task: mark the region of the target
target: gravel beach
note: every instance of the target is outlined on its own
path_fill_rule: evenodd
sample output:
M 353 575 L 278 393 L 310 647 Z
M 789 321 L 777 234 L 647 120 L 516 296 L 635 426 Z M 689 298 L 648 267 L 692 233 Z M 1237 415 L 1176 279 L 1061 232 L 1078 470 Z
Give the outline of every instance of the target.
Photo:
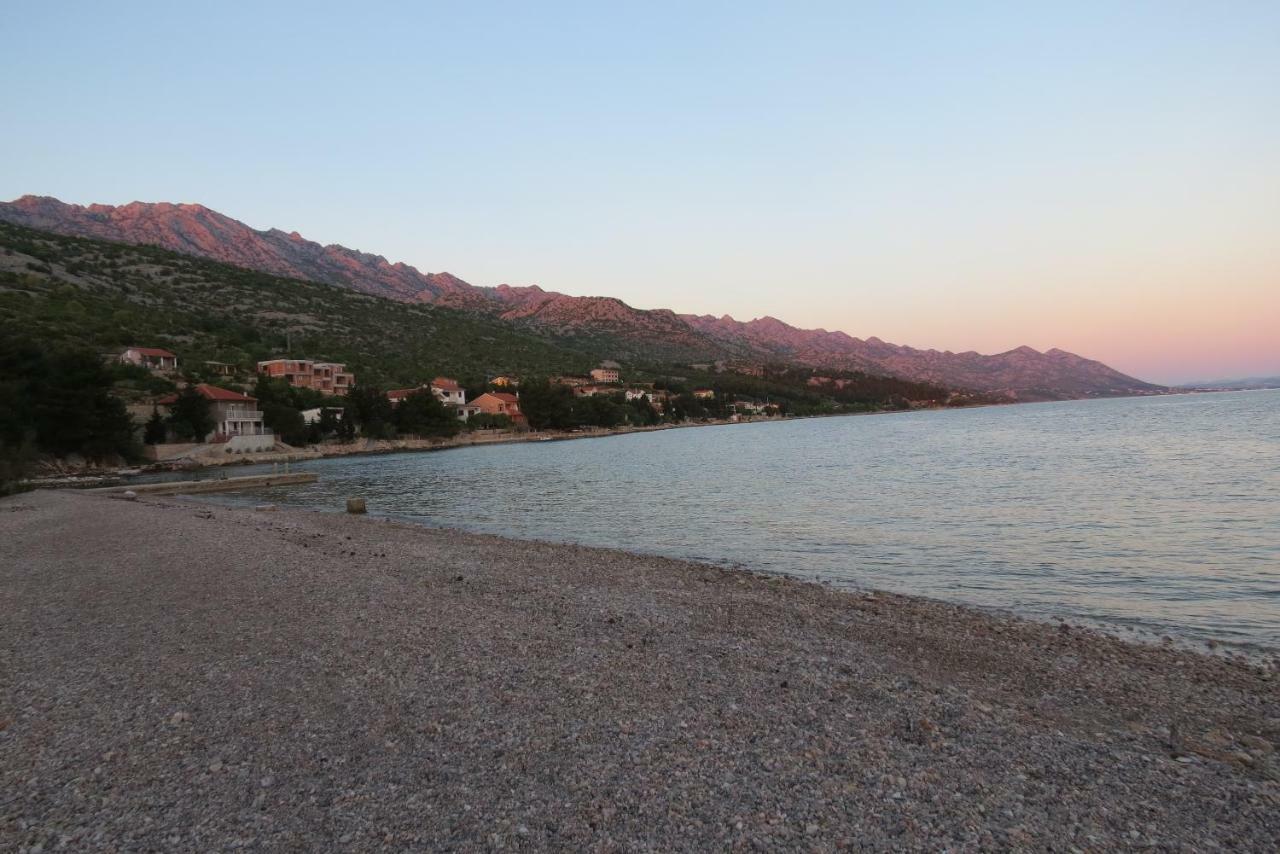
M 41 491 L 0 500 L 0 851 L 440 850 L 1186 850 L 1276 851 L 1280 830 L 1280 675 L 1267 665 L 1125 642 L 1075 627 L 1040 624 L 904 596 L 859 594 L 739 571 L 612 551 L 501 539 L 343 515 L 224 508 L 173 499 L 119 500 L 100 495 Z

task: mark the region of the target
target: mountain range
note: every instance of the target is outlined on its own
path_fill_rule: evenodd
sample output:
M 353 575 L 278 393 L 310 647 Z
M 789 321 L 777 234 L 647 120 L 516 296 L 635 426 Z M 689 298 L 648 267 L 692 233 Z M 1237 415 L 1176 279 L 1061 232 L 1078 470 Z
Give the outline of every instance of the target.
M 1222 389 L 1241 390 L 1256 390 L 1280 388 L 1280 375 L 1275 376 L 1259 376 L 1242 378 L 1226 379 L 1180 384 L 1178 389 L 1199 390 L 1218 390 Z
M 66 235 L 153 246 L 276 275 L 331 284 L 408 303 L 426 303 L 477 313 L 566 341 L 608 339 L 619 359 L 722 362 L 733 364 L 789 363 L 808 367 L 861 371 L 1004 395 L 1021 400 L 1072 398 L 1156 392 L 1161 388 L 1121 373 L 1097 361 L 1056 349 L 1043 352 L 1025 346 L 994 355 L 918 349 L 871 339 L 859 339 L 838 331 L 799 329 L 770 316 L 742 322 L 729 316 L 683 315 L 667 309 L 640 310 L 612 297 L 575 297 L 532 286 L 477 287 L 448 272 L 424 273 L 409 265 L 335 244 L 323 245 L 279 229 L 258 230 L 202 205 L 134 202 L 123 206 L 66 204 L 54 198 L 28 195 L 0 205 L 0 221 Z

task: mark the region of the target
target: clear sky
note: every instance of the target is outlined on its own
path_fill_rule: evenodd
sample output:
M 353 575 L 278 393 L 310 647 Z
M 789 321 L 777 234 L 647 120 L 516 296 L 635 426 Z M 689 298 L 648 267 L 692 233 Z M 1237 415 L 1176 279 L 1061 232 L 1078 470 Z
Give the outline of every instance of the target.
M 636 306 L 749 318 L 761 315 L 924 347 L 995 352 L 1021 345 L 1068 348 L 1156 382 L 1280 372 L 1280 2 L 750 3 L 155 3 L 5 2 L 1 16 L 0 197 L 47 194 L 74 202 L 197 201 L 260 228 L 277 227 L 460 276 L 475 284 L 537 284 L 567 293 L 617 296 Z

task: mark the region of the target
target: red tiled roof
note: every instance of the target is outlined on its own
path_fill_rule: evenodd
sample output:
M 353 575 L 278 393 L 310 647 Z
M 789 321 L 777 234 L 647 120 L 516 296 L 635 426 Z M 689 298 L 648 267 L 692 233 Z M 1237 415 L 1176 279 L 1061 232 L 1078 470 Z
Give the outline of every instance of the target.
M 211 401 L 242 402 L 256 402 L 256 398 L 218 387 L 202 383 L 195 386 L 195 390 L 202 396 Z M 156 400 L 158 405 L 168 405 L 174 403 L 178 397 L 175 393 Z
M 158 348 L 136 347 L 131 347 L 127 349 L 133 351 L 145 356 L 176 358 L 175 354 L 167 350 Z
M 404 398 L 414 393 L 422 391 L 423 389 L 414 387 L 416 388 L 393 389 L 386 392 L 386 396 L 389 398 L 397 397 L 398 398 Z
M 455 379 L 444 377 L 436 377 L 431 383 L 431 387 L 447 390 L 456 390 L 460 389 L 459 383 Z
M 518 397 L 514 394 L 502 392 L 490 392 L 489 394 L 509 404 L 513 404 L 518 403 Z

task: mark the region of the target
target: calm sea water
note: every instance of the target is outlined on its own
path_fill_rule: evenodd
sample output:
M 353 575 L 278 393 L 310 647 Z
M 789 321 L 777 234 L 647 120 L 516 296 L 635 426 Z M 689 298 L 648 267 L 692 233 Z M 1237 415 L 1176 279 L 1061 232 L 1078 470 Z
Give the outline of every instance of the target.
M 229 498 L 338 510 L 347 495 L 367 496 L 372 511 L 424 523 L 517 537 L 576 542 L 749 567 L 859 588 L 876 588 L 1007 610 L 1039 618 L 1061 617 L 1200 641 L 1211 639 L 1258 648 L 1280 649 L 1280 391 L 1084 401 L 708 427 L 567 442 L 527 443 L 428 453 L 320 461 L 306 466 L 322 476 L 314 485 Z

